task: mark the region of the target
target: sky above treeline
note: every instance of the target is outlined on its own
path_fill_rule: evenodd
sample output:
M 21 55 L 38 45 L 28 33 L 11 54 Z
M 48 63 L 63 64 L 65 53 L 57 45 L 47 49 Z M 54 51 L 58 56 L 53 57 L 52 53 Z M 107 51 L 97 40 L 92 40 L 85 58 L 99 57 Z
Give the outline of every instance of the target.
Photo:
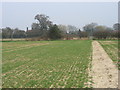
M 50 17 L 50 19 L 53 23 L 58 24 L 69 25 L 73 25 L 80 29 L 87 24 L 92 23 L 92 22 L 97 23 L 100 25 L 104 25 L 110 27 L 114 26 L 112 25 L 118 22 L 118 3 L 116 2 L 3 2 L 2 5 L 2 27 L 5 27 L 18 28 L 22 30 L 26 30 L 26 27 L 30 27 L 28 28 L 31 29 L 31 24 L 37 21 L 34 19 L 35 15 L 40 14 L 44 14 Z

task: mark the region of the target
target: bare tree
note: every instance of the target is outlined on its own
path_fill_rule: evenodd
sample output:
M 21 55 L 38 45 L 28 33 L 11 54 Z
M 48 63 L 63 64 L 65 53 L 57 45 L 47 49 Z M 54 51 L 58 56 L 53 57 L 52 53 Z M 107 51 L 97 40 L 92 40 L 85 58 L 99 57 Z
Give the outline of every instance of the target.
M 58 24 L 58 27 L 63 33 L 67 33 L 67 26 L 65 25 L 60 24 L 59 26 Z
M 93 36 L 93 32 L 95 28 L 97 25 L 97 23 L 92 23 L 85 25 L 83 28 L 83 29 L 86 33 L 87 32 L 89 37 L 92 36 Z
M 78 31 L 78 30 L 75 26 L 71 25 L 66 26 L 68 27 L 68 31 L 70 32 L 74 31 Z

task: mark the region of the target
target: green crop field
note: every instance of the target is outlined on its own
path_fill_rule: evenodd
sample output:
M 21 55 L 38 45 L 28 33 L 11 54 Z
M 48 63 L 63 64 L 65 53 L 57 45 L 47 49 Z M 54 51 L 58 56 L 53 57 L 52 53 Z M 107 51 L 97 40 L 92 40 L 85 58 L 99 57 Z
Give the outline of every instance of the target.
M 81 88 L 86 87 L 86 85 L 89 79 L 88 78 L 88 72 L 89 64 L 91 61 L 91 49 L 92 51 L 91 41 L 89 40 L 69 40 L 67 41 L 14 41 L 8 42 L 6 41 L 2 43 L 2 69 L 2 84 L 3 88 L 28 88 L 26 87 L 32 88 L 30 87 L 39 88 L 70 88 L 74 87 Z
M 100 43 L 103 47 L 110 57 L 115 63 L 116 64 L 118 64 L 118 41 L 116 40 L 106 40 L 108 41 L 105 40 L 103 41 L 99 41 Z M 119 68 L 120 70 L 120 66 L 119 64 Z

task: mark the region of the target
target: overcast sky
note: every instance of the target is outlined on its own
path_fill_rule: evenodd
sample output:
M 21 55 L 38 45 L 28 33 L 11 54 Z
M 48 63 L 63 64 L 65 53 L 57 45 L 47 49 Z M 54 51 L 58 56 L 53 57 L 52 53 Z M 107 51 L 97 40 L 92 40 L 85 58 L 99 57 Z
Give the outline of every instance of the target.
M 35 20 L 34 19 L 34 18 L 36 14 L 45 14 L 49 16 L 51 21 L 53 21 L 53 23 L 59 24 L 72 25 L 76 26 L 78 28 L 82 29 L 83 26 L 92 22 L 95 22 L 99 24 L 100 25 L 105 25 L 111 27 L 113 26 L 113 24 L 118 22 L 118 3 L 116 2 L 79 2 L 74 2 L 76 3 L 70 2 L 72 3 L 64 2 L 56 2 L 58 3 L 52 2 L 15 2 L 5 2 L 3 3 L 2 4 L 2 27 L 9 27 L 14 28 L 18 27 L 19 29 L 26 30 L 26 27 L 30 27 L 28 28 L 31 29 L 31 24 L 37 21 Z

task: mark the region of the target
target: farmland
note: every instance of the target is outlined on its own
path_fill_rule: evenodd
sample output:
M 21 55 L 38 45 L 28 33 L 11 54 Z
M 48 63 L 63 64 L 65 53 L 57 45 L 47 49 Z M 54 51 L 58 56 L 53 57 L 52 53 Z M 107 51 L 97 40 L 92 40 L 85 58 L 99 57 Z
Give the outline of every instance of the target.
M 88 86 L 86 84 L 88 81 L 88 71 L 89 65 L 91 61 L 91 52 L 92 48 L 91 44 L 91 40 L 69 40 L 65 41 L 59 40 L 61 41 L 14 41 L 8 42 L 6 41 L 1 44 L 3 44 L 2 51 L 3 55 L 2 64 L 2 83 L 3 88 L 32 88 L 30 87 L 39 88 L 70 88 L 74 87 L 81 88 Z
M 118 62 L 118 41 L 116 40 L 106 40 L 108 41 L 104 40 L 103 41 L 99 41 L 102 46 L 107 53 L 113 61 L 116 65 Z M 120 69 L 120 68 L 119 67 L 119 69 Z

